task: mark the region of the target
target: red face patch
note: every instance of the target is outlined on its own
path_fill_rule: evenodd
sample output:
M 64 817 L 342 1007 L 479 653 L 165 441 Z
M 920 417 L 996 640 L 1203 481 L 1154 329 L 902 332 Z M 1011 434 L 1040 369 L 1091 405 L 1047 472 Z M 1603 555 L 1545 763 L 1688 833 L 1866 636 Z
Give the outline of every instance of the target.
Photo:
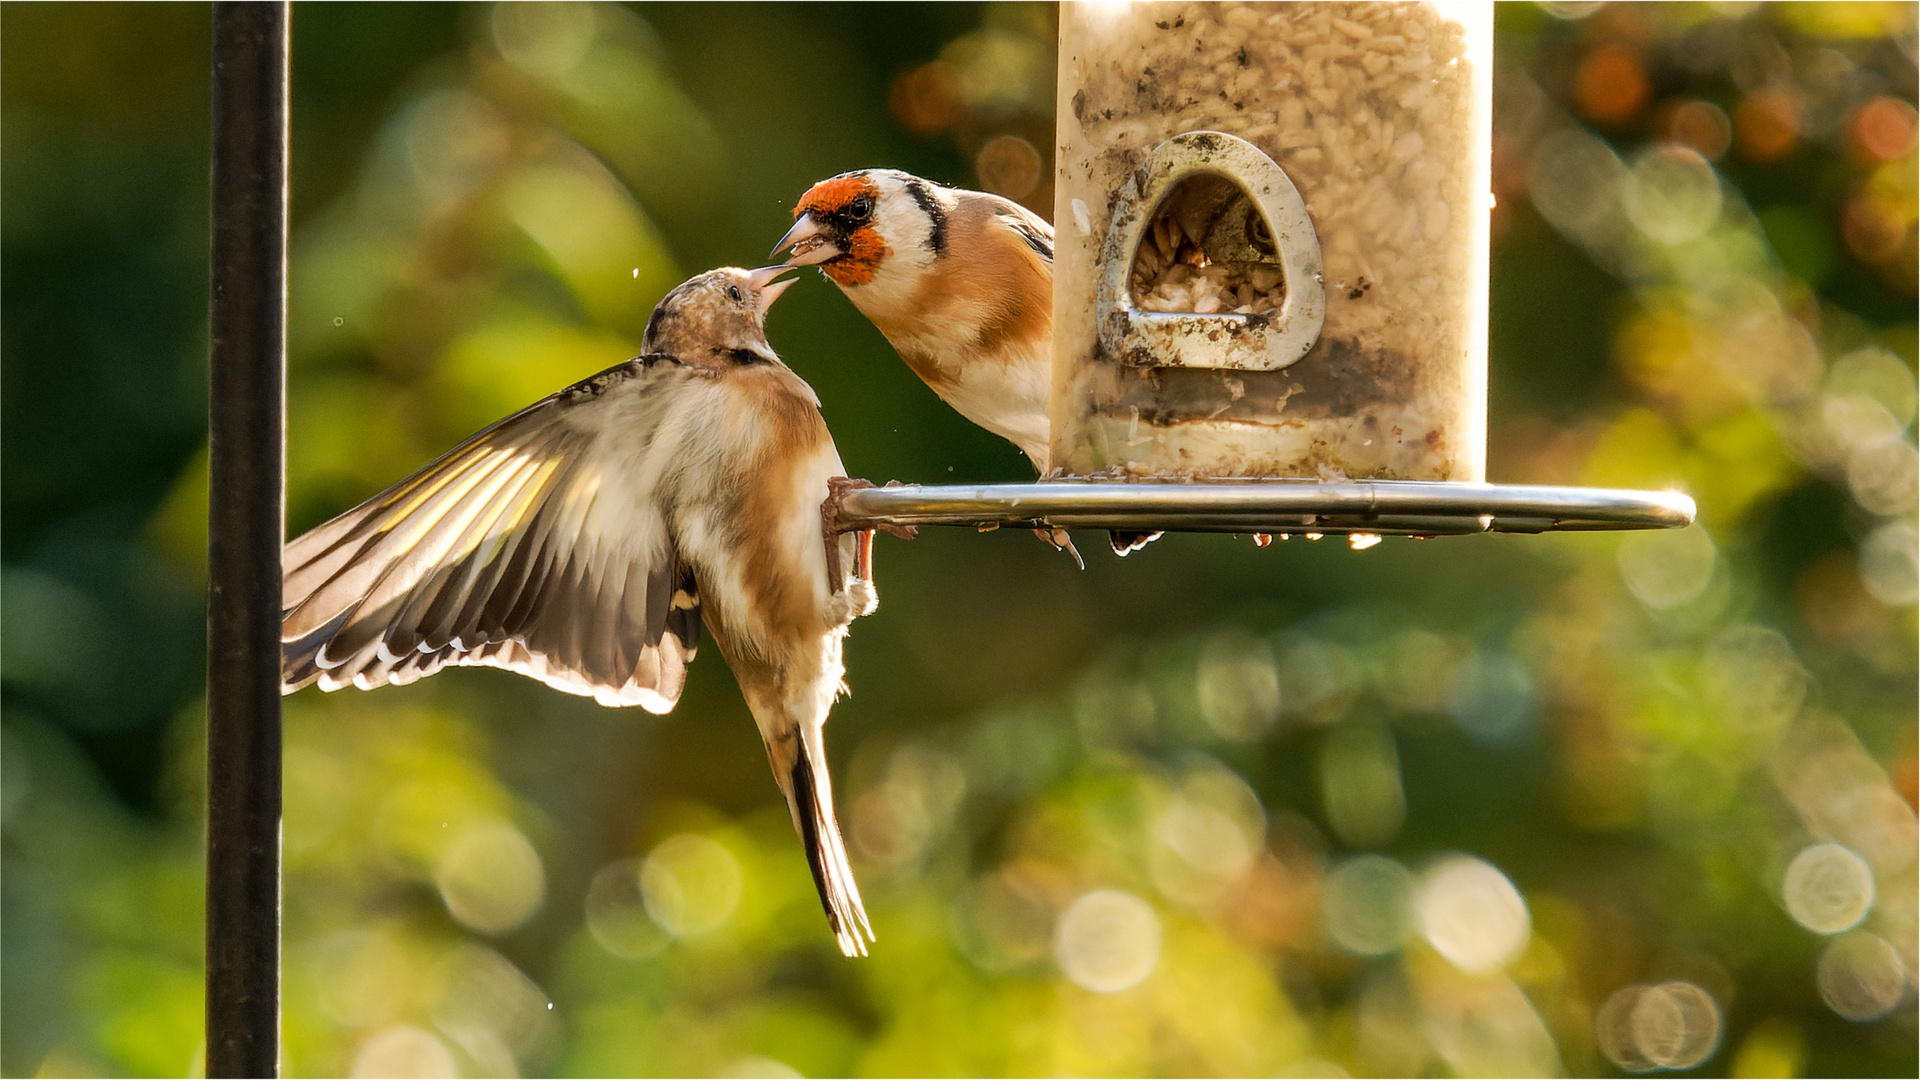
M 871 282 L 881 261 L 891 253 L 889 246 L 870 223 L 847 231 L 839 242 L 845 250 L 844 255 L 820 266 L 825 274 L 843 287 L 863 285 Z M 865 174 L 847 174 L 822 181 L 808 190 L 794 209 L 795 217 L 808 213 L 828 222 L 857 198 L 864 196 L 877 201 L 879 197 L 878 185 Z
M 825 216 L 842 209 L 858 196 L 864 194 L 877 199 L 879 194 L 877 186 L 869 177 L 859 174 L 848 174 L 834 177 L 816 184 L 806 192 L 794 210 L 794 217 L 799 217 L 802 213 L 813 212 Z
M 824 264 L 820 268 L 827 276 L 842 286 L 858 286 L 871 282 L 882 259 L 891 254 L 890 248 L 871 225 L 857 229 L 846 237 L 847 254 Z

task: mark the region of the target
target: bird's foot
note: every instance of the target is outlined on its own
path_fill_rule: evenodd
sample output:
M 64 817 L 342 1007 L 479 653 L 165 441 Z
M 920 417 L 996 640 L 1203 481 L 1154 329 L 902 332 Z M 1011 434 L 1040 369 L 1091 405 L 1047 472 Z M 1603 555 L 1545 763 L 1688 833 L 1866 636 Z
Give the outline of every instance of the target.
M 841 502 L 848 492 L 876 486 L 871 481 L 859 478 L 833 477 L 828 480 L 829 492 L 821 507 L 823 534 L 826 549 L 828 578 L 830 591 L 837 594 L 845 587 L 840 560 L 838 537 L 848 532 L 855 533 L 855 564 L 853 580 L 866 583 L 865 601 L 855 605 L 864 608 L 855 614 L 865 614 L 873 609 L 872 570 L 872 548 L 873 532 L 877 529 L 906 540 L 917 537 L 917 526 L 877 522 L 873 528 L 861 528 L 847 524 L 841 512 Z M 890 481 L 886 486 L 900 486 L 898 481 Z
M 1085 570 L 1084 561 L 1073 544 L 1066 530 L 1058 528 L 1037 528 L 1033 530 L 1034 535 L 1055 549 L 1065 551 L 1073 558 L 1079 569 Z
M 906 540 L 915 539 L 918 531 L 917 526 L 878 521 L 869 529 L 862 529 L 846 523 L 841 513 L 841 503 L 848 492 L 876 487 L 871 481 L 859 478 L 833 477 L 828 480 L 829 495 L 822 505 L 823 524 L 828 536 L 836 536 L 849 532 L 871 532 L 877 529 Z M 899 481 L 889 481 L 885 487 L 898 487 L 903 486 Z

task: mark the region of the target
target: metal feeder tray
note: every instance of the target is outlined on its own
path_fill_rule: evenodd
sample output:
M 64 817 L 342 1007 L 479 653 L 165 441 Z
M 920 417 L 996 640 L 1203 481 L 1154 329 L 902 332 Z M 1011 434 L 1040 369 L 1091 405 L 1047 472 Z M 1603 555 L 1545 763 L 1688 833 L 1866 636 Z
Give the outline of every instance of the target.
M 969 526 L 987 530 L 1003 526 L 1265 534 L 1273 535 L 1349 533 L 1416 536 L 1681 528 L 1693 523 L 1696 511 L 1694 500 L 1682 493 L 1554 486 L 1384 480 L 1324 482 L 1311 480 L 1222 478 L 1202 481 L 1148 478 L 1127 480 L 1067 479 L 1024 484 L 898 485 L 847 490 L 839 496 L 839 522 L 845 529 L 930 525 Z

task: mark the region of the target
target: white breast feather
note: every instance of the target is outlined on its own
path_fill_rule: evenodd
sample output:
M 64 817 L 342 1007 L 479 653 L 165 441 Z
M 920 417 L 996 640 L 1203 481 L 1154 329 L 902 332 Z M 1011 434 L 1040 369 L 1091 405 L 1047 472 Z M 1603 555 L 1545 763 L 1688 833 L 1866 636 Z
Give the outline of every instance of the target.
M 1044 473 L 1049 467 L 1050 427 L 1048 409 L 1051 381 L 1049 357 L 1021 356 L 1007 363 L 975 363 L 962 369 L 951 390 L 944 396 L 965 418 L 1014 443 L 1030 458 L 1037 471 Z
M 947 377 L 948 385 L 935 391 L 968 420 L 1012 442 L 1029 456 L 1038 472 L 1047 471 L 1050 441 L 1051 339 L 1005 344 L 997 352 L 983 355 L 974 351 L 971 341 L 956 335 L 954 329 L 978 326 L 997 316 L 997 309 L 985 301 L 948 297 L 936 320 L 897 318 L 898 308 L 881 305 L 863 289 L 847 290 L 857 306 L 879 326 L 903 327 L 917 323 L 928 328 L 918 333 L 898 328 L 887 337 L 898 353 L 929 358 Z

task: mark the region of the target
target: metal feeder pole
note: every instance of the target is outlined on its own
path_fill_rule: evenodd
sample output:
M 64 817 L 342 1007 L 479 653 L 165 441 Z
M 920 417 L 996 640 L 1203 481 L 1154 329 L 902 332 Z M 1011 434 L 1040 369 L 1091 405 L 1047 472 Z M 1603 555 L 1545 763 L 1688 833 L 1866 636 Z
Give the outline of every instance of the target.
M 282 548 L 284 537 L 284 417 L 289 51 L 289 5 L 284 2 L 225 2 L 212 4 L 210 475 L 207 714 L 208 796 L 206 918 L 206 1075 L 210 1077 L 277 1077 L 279 1069 L 281 774 L 280 641 Z

